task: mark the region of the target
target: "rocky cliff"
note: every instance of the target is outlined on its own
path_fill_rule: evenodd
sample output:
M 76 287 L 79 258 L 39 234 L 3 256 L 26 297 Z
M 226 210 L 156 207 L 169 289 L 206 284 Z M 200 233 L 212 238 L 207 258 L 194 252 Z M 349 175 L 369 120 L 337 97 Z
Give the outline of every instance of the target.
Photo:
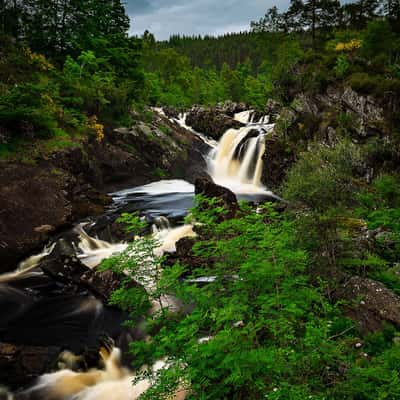
M 155 113 L 148 121 L 138 120 L 131 128 L 121 128 L 106 132 L 102 142 L 87 138 L 77 146 L 54 151 L 47 155 L 36 158 L 26 163 L 0 160 L 0 273 L 15 268 L 18 262 L 31 252 L 38 250 L 48 239 L 50 235 L 89 215 L 101 214 L 111 200 L 106 193 L 110 191 L 168 177 L 183 178 L 193 182 L 198 172 L 204 170 L 204 161 L 199 149 L 204 145 L 196 136 Z

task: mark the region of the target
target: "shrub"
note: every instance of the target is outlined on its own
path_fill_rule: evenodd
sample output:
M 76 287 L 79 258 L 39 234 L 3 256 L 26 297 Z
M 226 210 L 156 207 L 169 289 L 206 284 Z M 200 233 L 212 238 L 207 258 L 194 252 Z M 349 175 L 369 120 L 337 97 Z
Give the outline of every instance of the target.
M 337 77 L 342 78 L 346 75 L 350 68 L 350 64 L 346 55 L 342 54 L 337 58 L 337 60 L 334 69 L 335 72 Z
M 55 93 L 55 88 L 43 83 L 24 83 L 26 84 L 15 85 L 0 97 L 0 119 L 3 125 L 15 133 L 15 136 L 27 135 L 32 136 L 50 136 L 58 126 L 57 118 L 60 110 L 54 99 Z
M 350 142 L 346 141 L 342 141 L 333 148 L 328 148 L 322 145 L 314 147 L 313 150 L 302 154 L 297 162 L 288 173 L 286 182 L 284 183 L 283 192 L 284 197 L 288 200 L 301 203 L 313 209 L 322 211 L 332 207 L 336 207 L 341 204 L 352 204 L 354 201 L 354 195 L 357 188 L 356 182 L 354 178 L 355 173 L 362 162 L 362 157 L 359 148 Z
M 356 91 L 362 93 L 368 94 L 375 93 L 379 86 L 379 84 L 374 76 L 372 76 L 367 73 L 361 72 L 363 73 L 355 73 L 351 75 L 348 79 L 348 84 Z

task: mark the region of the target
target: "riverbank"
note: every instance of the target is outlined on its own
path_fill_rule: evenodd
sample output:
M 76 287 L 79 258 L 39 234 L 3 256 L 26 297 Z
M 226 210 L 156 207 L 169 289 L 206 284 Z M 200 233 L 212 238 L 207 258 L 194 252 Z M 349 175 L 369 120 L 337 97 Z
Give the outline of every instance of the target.
M 130 128 L 123 128 L 107 131 L 101 142 L 89 136 L 64 148 L 58 148 L 44 153 L 32 151 L 26 154 L 16 154 L 6 160 L 0 160 L 0 257 L 2 261 L 1 272 L 5 272 L 16 268 L 18 262 L 34 251 L 40 251 L 50 236 L 88 216 L 102 214 L 111 201 L 107 193 L 118 189 L 135 186 L 163 178 L 182 178 L 192 182 L 205 168 L 205 162 L 199 149 L 205 145 L 199 138 L 162 116 L 148 112 L 146 122 L 140 119 Z

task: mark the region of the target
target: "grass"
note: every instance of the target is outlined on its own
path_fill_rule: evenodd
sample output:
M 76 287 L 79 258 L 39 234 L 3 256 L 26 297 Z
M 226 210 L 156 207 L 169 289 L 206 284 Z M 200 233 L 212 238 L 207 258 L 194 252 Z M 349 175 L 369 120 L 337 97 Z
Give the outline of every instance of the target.
M 82 147 L 82 141 L 84 136 L 80 134 L 70 134 L 61 129 L 56 129 L 52 137 L 44 139 L 45 138 L 35 139 L 19 139 L 7 144 L 0 144 L 0 160 L 12 162 L 20 162 L 31 165 L 35 164 L 37 159 L 40 158 L 46 157 L 54 152 L 70 148 Z

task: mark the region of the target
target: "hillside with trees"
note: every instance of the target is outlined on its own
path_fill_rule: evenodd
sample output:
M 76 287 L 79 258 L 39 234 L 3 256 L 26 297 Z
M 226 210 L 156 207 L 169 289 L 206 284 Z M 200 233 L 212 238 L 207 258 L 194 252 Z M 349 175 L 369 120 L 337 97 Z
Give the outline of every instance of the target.
M 286 11 L 273 6 L 249 26 L 249 31 L 218 36 L 174 36 L 160 43 L 148 30 L 140 37 L 128 37 L 129 21 L 121 1 L 2 0 L 0 8 L 0 272 L 17 271 L 15 284 L 6 273 L 0 280 L 0 382 L 15 391 L 15 400 L 31 399 L 32 379 L 67 366 L 77 372 L 104 371 L 110 346 L 124 344 L 136 383 L 153 379 L 139 399 L 185 399 L 353 400 L 399 400 L 400 396 L 400 0 L 359 0 L 347 3 L 336 0 L 292 0 Z M 213 183 L 206 167 L 210 140 L 177 123 L 181 112 L 188 113 L 186 124 L 219 141 L 228 127 L 249 129 L 234 161 L 243 162 L 243 155 L 261 134 L 233 118 L 236 112 L 247 110 L 258 120 L 268 116 L 270 131 L 263 128 L 262 183 L 271 193 L 261 201 L 237 201 L 234 192 Z M 31 335 L 28 343 L 12 343 L 11 332 L 20 338 L 33 318 L 19 320 L 34 297 L 39 322 L 45 320 L 45 310 L 52 310 L 49 320 L 57 327 L 59 293 L 73 303 L 80 296 L 98 301 L 93 316 L 100 310 L 119 314 L 119 325 L 100 334 L 88 345 L 81 334 L 85 348 L 69 356 L 72 364 L 60 364 L 60 355 L 69 346 L 38 343 L 40 336 Z M 164 215 L 152 219 L 139 208 L 148 201 L 150 210 L 166 200 L 173 210 L 171 220 L 180 228 L 190 226 L 191 234 L 174 243 L 175 251 L 160 253 L 159 230 L 166 224 Z M 137 193 L 131 187 L 169 178 L 194 182 L 195 203 L 185 217 L 175 212 L 181 205 L 182 188 L 174 181 L 172 201 L 164 192 L 154 201 L 142 187 Z M 19 280 L 18 263 L 49 243 L 56 244 L 35 267 L 45 282 Z M 84 266 L 77 252 L 83 236 L 96 252 L 122 244 L 122 248 L 93 269 Z M 89 215 L 92 238 L 75 231 Z M 73 310 L 67 309 L 66 333 L 77 328 Z M 129 334 L 120 343 L 112 336 L 122 322 Z M 50 398 L 54 400 L 85 399 L 86 391 Z M 26 307 L 11 303 L 21 290 Z M 162 301 L 173 298 L 179 306 L 177 312 Z M 117 193 L 117 207 L 107 193 L 119 189 L 126 191 Z M 161 359 L 167 367 L 154 372 L 151 367 Z M 145 290 L 146 278 L 155 275 L 151 290 Z M 37 346 L 46 354 L 37 364 Z M 104 245 L 104 235 L 112 239 Z

